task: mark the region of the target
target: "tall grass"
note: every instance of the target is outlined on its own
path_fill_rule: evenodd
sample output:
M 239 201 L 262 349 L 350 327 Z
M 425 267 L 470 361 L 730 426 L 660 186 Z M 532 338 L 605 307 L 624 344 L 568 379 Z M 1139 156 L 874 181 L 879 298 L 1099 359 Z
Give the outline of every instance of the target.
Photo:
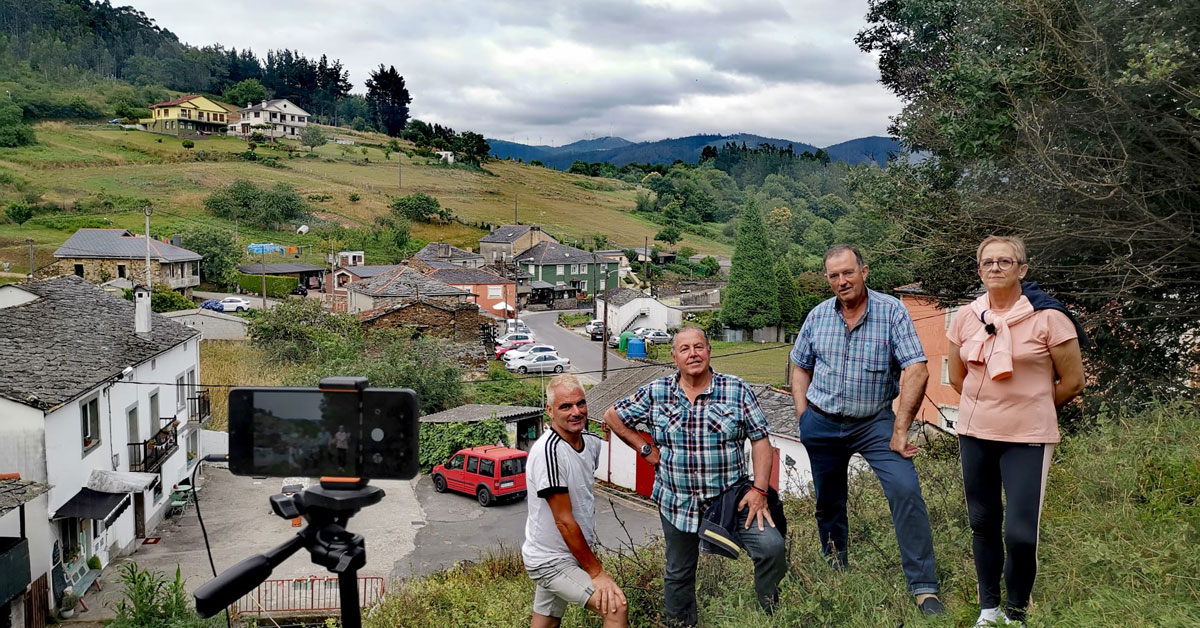
M 1073 437 L 1058 448 L 1050 475 L 1041 531 L 1040 570 L 1028 622 L 1030 628 L 1061 626 L 1200 627 L 1200 412 L 1194 404 L 1179 402 L 1133 414 L 1120 413 L 1100 419 L 1096 432 Z M 922 619 L 906 591 L 887 503 L 872 473 L 861 474 L 853 481 L 849 504 L 851 515 L 851 566 L 845 573 L 832 570 L 819 554 L 811 499 L 788 501 L 790 575 L 783 583 L 780 608 L 774 617 L 765 617 L 754 607 L 751 562 L 702 555 L 698 576 L 698 594 L 702 626 L 803 626 L 892 627 L 900 623 L 933 627 L 971 627 L 978 613 L 971 545 L 955 441 L 944 438 L 918 457 L 918 469 L 932 522 L 942 595 L 951 613 L 942 618 Z M 366 625 L 440 628 L 448 625 L 528 626 L 533 584 L 521 571 L 519 552 L 488 555 L 478 564 L 403 583 L 371 616 Z M 631 626 L 661 627 L 663 547 L 610 551 L 602 560 L 631 600 Z M 596 617 L 573 607 L 562 625 L 599 627 Z
M 226 430 L 228 426 L 228 394 L 230 386 L 260 386 L 283 385 L 294 368 L 286 363 L 269 360 L 261 349 L 246 341 L 205 340 L 200 343 L 200 358 L 201 380 L 204 384 L 211 384 L 211 406 L 212 418 L 207 428 L 215 430 Z

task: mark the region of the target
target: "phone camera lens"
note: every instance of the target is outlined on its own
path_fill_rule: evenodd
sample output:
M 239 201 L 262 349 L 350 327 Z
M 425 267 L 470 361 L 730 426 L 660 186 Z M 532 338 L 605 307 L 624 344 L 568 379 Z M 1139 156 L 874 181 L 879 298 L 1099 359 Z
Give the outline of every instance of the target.
M 374 428 L 371 432 L 371 438 L 376 442 L 381 442 L 385 436 L 384 431 L 380 428 Z
M 380 464 L 383 460 L 383 456 L 379 453 L 375 453 L 372 457 L 372 461 L 376 464 Z

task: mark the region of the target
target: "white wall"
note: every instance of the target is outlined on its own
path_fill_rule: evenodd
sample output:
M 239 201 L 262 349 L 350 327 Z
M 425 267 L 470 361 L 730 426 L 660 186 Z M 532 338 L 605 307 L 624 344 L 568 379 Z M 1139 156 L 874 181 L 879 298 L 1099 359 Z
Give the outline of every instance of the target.
M 610 306 L 606 323 L 613 333 L 617 333 L 638 327 L 647 327 L 664 330 L 669 328 L 682 326 L 682 311 L 665 305 L 650 297 L 636 299 L 619 307 Z M 599 311 L 603 312 L 603 303 L 601 302 Z
M 163 314 L 179 323 L 200 330 L 203 340 L 245 340 L 248 326 L 246 320 L 219 314 L 197 309 L 199 310 L 167 313 Z
M 636 463 L 637 453 L 621 440 L 611 433 L 609 438 L 601 448 L 601 458 L 595 476 L 598 480 L 603 480 L 630 490 L 635 490 L 636 484 Z
M 31 580 L 36 581 L 41 575 L 50 571 L 51 563 L 52 534 L 50 521 L 46 518 L 47 495 L 43 494 L 25 504 L 25 518 L 26 536 L 29 542 Z M 19 511 L 15 509 L 0 518 L 0 536 L 20 537 L 20 519 Z
M 770 432 L 769 437 L 772 446 L 779 449 L 779 489 L 780 493 L 788 496 L 797 497 L 808 495 L 811 489 L 812 477 L 811 466 L 806 449 L 797 438 Z M 792 467 L 788 468 L 786 461 L 789 454 L 796 464 Z
M 45 483 L 47 479 L 47 471 L 45 454 L 43 413 L 39 410 L 0 397 L 0 472 L 19 472 L 22 478 Z
M 228 455 L 229 449 L 229 437 L 227 432 L 210 430 L 202 430 L 200 433 L 200 446 L 205 455 Z

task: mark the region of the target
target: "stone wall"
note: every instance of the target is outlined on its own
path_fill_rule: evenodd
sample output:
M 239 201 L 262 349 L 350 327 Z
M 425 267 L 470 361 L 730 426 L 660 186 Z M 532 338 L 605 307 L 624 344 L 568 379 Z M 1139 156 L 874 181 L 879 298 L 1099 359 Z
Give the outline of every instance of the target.
M 37 272 L 37 279 L 48 278 L 76 274 L 75 265 L 80 265 L 84 268 L 82 278 L 91 283 L 99 285 L 108 281 L 120 278 L 120 266 L 125 266 L 125 278 L 136 284 L 142 284 L 145 280 L 145 259 L 62 258 Z M 152 280 L 155 285 L 170 285 L 172 281 L 178 281 L 185 278 L 193 278 L 197 286 L 199 278 L 192 274 L 192 262 L 180 262 L 164 264 L 152 258 L 150 265 Z M 178 289 L 186 296 L 191 297 L 192 286 Z M 176 277 L 170 277 L 170 268 L 173 264 L 175 268 Z
M 461 342 L 479 341 L 479 323 L 487 322 L 480 316 L 478 307 L 471 304 L 461 304 L 449 305 L 434 303 L 421 302 L 412 304 L 379 317 L 364 322 L 364 326 L 369 329 L 414 328 L 423 335 L 447 338 Z

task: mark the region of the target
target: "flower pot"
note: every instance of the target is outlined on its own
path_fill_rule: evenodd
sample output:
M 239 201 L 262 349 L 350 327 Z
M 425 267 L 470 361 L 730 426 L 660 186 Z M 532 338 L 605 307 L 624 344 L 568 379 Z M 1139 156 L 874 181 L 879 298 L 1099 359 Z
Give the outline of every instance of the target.
M 75 612 L 73 608 L 69 609 L 65 608 L 60 610 L 60 616 L 65 619 L 73 617 Z

